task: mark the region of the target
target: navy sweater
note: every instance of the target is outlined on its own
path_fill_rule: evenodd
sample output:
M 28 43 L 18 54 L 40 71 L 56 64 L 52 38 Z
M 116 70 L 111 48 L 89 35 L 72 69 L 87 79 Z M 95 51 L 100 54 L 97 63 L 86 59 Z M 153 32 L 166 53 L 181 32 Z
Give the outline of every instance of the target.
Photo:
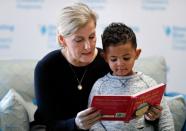
M 105 75 L 109 71 L 109 67 L 101 56 L 101 49 L 98 49 L 98 54 L 95 59 L 92 63 L 84 67 L 76 67 L 71 65 L 77 76 L 79 80 L 80 80 L 86 68 L 88 69 L 82 82 L 83 90 L 78 90 L 77 86 L 78 82 L 67 61 L 62 54 L 60 50 L 56 50 L 46 55 L 43 59 L 39 61 L 35 69 L 35 74 L 34 78 L 35 84 L 35 91 L 38 107 L 38 108 L 35 114 L 34 119 L 33 125 L 37 124 L 41 124 L 46 125 L 48 131 L 59 131 L 57 130 L 64 131 L 77 130 L 75 123 L 75 118 L 77 113 L 87 108 L 89 94 L 94 83 L 97 79 Z

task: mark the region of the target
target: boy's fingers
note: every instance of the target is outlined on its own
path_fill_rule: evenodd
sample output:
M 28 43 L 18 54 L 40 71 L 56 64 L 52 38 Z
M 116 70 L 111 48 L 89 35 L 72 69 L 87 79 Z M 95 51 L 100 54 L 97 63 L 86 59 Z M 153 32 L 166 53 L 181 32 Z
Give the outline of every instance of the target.
M 161 111 L 163 109 L 160 105 L 156 105 L 151 107 Z

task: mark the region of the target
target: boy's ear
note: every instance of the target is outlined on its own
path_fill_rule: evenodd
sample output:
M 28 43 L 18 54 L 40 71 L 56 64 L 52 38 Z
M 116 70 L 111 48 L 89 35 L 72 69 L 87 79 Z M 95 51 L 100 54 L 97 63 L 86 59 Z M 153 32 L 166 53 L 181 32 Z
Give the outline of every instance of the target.
M 64 37 L 62 35 L 58 34 L 57 39 L 58 39 L 58 43 L 59 43 L 61 47 L 65 47 L 66 44 L 65 41 Z
M 106 54 L 103 52 L 102 51 L 101 55 L 108 64 L 106 57 Z
M 141 49 L 137 48 L 136 51 L 136 59 L 138 59 L 141 53 Z

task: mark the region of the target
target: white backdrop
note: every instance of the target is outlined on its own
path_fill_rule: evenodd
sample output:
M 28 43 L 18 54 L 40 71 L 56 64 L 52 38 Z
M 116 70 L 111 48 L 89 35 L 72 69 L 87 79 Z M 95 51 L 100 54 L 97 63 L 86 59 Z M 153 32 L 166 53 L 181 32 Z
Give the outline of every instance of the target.
M 142 48 L 142 57 L 148 56 L 159 55 L 164 56 L 167 62 L 168 68 L 167 73 L 168 71 L 168 86 L 167 90 L 186 93 L 186 73 L 185 69 L 186 65 L 186 15 L 183 13 L 186 12 L 186 0 L 79 0 L 82 2 L 86 3 L 98 13 L 99 17 L 97 31 L 98 42 L 97 46 L 101 47 L 100 35 L 106 25 L 112 22 L 123 22 L 133 28 L 136 34 L 139 48 Z M 56 41 L 56 24 L 57 14 L 61 8 L 68 4 L 78 0 L 0 0 L 0 59 L 39 59 L 44 56 L 47 52 L 51 51 L 59 47 Z

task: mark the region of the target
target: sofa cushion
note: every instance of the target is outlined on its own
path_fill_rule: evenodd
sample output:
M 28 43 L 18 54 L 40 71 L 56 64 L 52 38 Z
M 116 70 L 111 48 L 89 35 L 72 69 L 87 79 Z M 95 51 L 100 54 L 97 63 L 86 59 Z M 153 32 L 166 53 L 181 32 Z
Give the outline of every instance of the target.
M 143 72 L 145 74 L 150 76 L 154 79 L 155 79 L 157 83 L 167 83 L 166 74 L 167 69 L 166 64 L 164 57 L 158 56 L 152 56 L 150 57 L 145 57 L 139 58 L 136 62 L 134 66 L 134 70 L 137 71 Z
M 26 102 L 25 101 L 24 106 L 27 111 L 29 117 L 29 121 L 32 122 L 34 119 L 34 114 L 37 108 L 37 106 L 32 102 Z
M 27 112 L 23 105 L 24 101 L 22 97 L 13 89 L 10 89 L 6 95 L 4 96 L 0 102 L 0 129 L 3 131 L 28 131 L 29 129 L 29 120 Z
M 34 86 L 33 79 L 34 69 L 37 61 L 35 60 L 0 60 L 0 100 L 1 100 L 3 96 L 7 93 L 10 88 L 12 88 L 16 90 L 26 101 L 32 101 L 32 100 L 34 96 Z

